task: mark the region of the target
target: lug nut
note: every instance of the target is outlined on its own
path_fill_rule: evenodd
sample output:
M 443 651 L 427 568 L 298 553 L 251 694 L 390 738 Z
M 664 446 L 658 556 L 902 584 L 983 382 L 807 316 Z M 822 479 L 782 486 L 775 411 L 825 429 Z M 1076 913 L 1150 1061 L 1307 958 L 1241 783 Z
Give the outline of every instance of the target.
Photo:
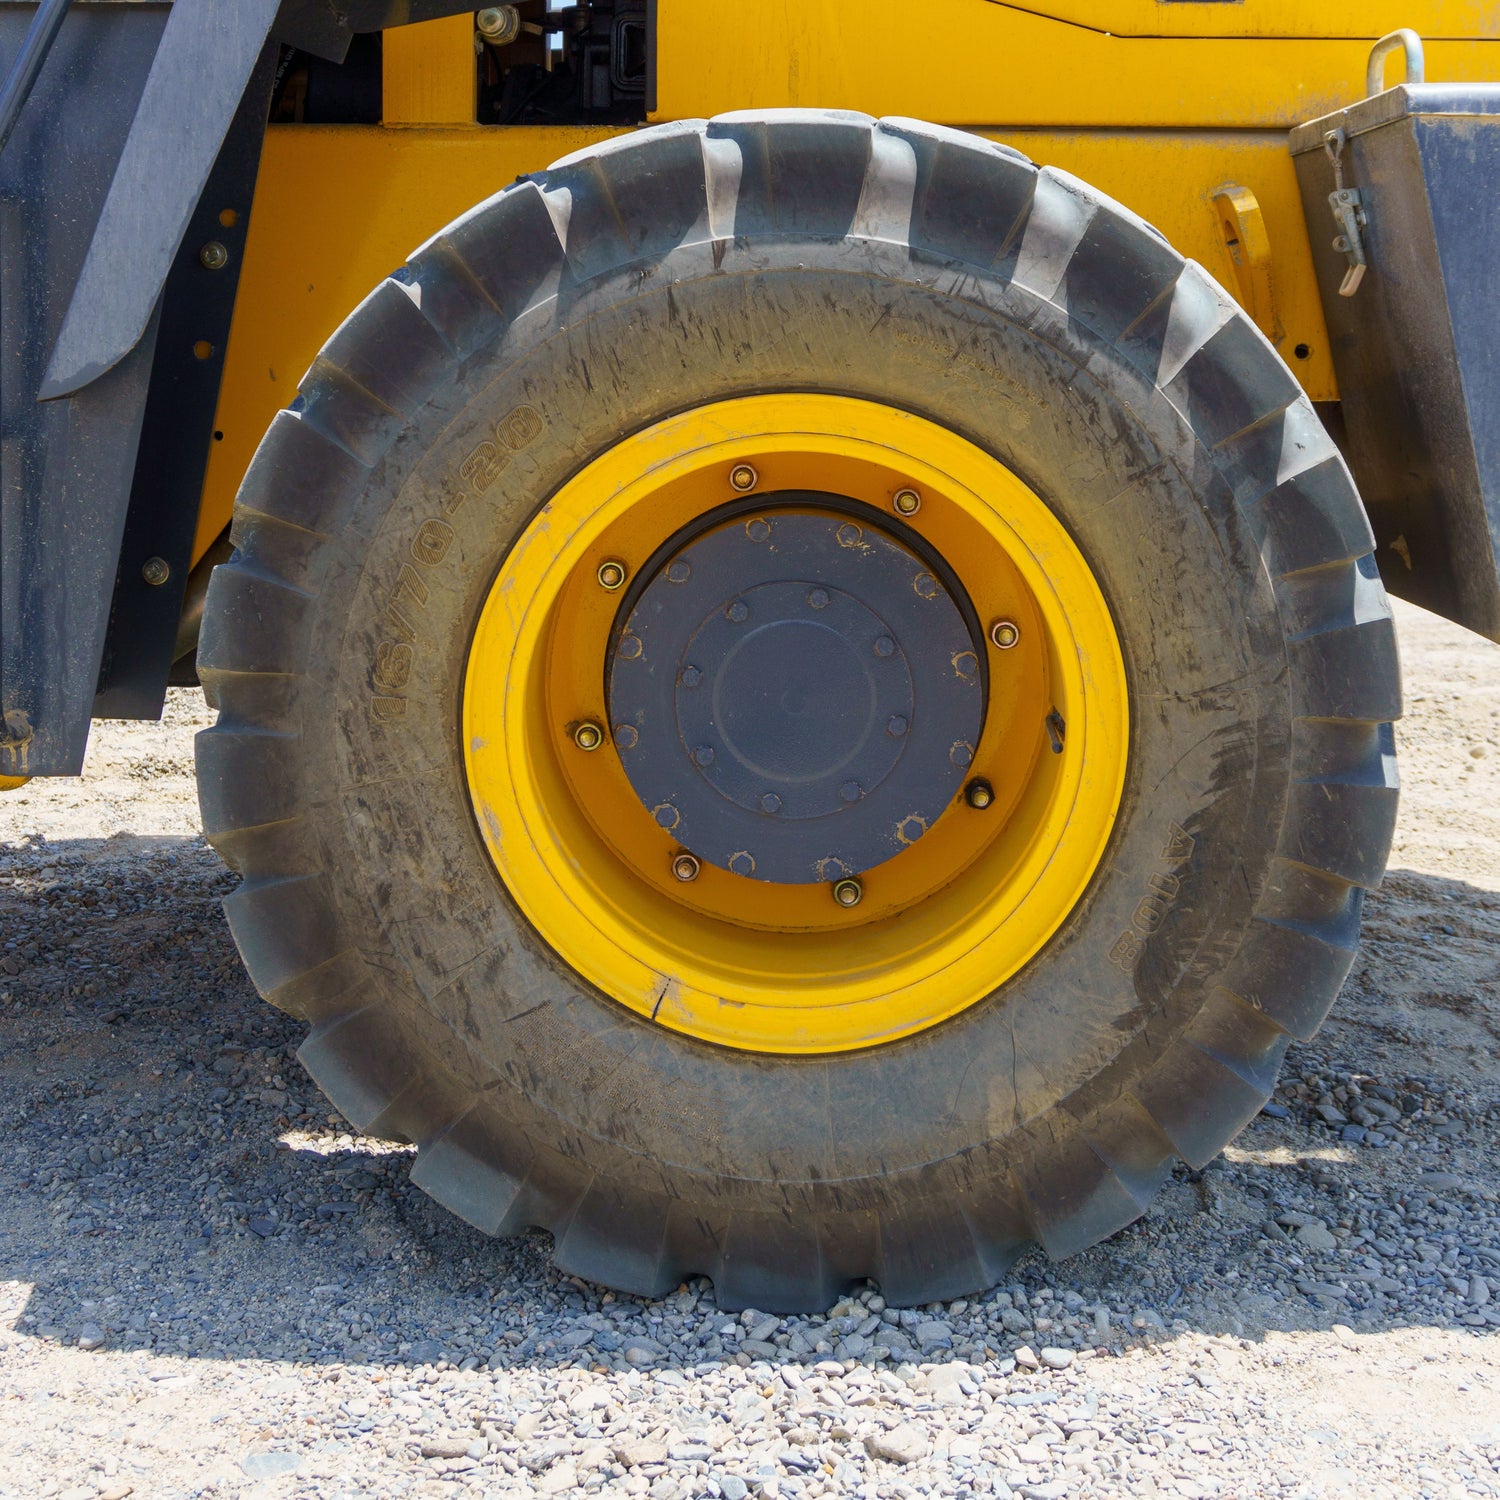
M 738 492 L 745 493 L 753 490 L 758 482 L 758 473 L 750 464 L 738 464 L 733 467 L 730 473 L 729 480 L 731 487 Z
M 990 635 L 991 640 L 998 649 L 1005 650 L 1013 648 L 1021 638 L 1018 626 L 1012 621 L 1003 619 L 997 621 L 991 626 Z
M 964 794 L 967 805 L 975 810 L 984 810 L 992 805 L 994 798 L 993 788 L 987 780 L 976 778 L 968 783 Z
M 593 721 L 583 721 L 573 730 L 573 738 L 577 747 L 584 751 L 595 751 L 603 742 L 603 731 L 600 725 Z
M 617 560 L 608 560 L 600 564 L 596 576 L 601 587 L 610 592 L 617 591 L 626 580 L 627 572 L 625 565 Z
M 672 871 L 674 878 L 680 882 L 687 883 L 697 879 L 701 868 L 700 861 L 692 854 L 684 852 L 675 856 L 672 862 Z
M 851 877 L 838 880 L 832 887 L 832 895 L 836 903 L 845 908 L 852 908 L 862 900 L 863 891 L 861 881 Z
M 199 252 L 200 263 L 207 269 L 217 271 L 227 266 L 229 259 L 229 251 L 220 241 L 209 241 L 202 246 Z
M 905 488 L 896 492 L 893 498 L 894 509 L 903 516 L 912 516 L 920 509 L 921 501 L 920 495 L 913 489 Z
M 163 586 L 169 579 L 172 573 L 169 564 L 159 556 L 152 556 L 143 563 L 141 573 L 143 580 L 152 587 Z

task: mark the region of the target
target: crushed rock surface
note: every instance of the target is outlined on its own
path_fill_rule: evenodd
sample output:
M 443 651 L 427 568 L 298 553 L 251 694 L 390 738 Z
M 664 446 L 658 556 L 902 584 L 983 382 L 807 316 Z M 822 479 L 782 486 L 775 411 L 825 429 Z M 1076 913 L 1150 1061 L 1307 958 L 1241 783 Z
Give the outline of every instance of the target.
M 198 694 L 174 691 L 162 725 L 96 725 L 85 776 L 0 796 L 0 1491 L 6 1499 L 532 1495 L 749 1496 L 1248 1497 L 1500 1495 L 1500 647 L 1398 605 L 1410 715 L 1399 730 L 1405 795 L 1390 877 L 1368 904 L 1363 952 L 1333 1019 L 1317 1041 L 1294 1049 L 1273 1104 L 1207 1171 L 1178 1173 L 1141 1222 L 1061 1265 L 1032 1253 L 990 1294 L 921 1308 L 891 1308 L 868 1286 L 818 1317 L 720 1313 L 708 1283 L 692 1282 L 657 1304 L 607 1293 L 551 1269 L 544 1236 L 488 1242 L 408 1184 L 408 1149 L 351 1133 L 297 1066 L 298 1025 L 259 1002 L 240 968 L 218 904 L 234 881 L 198 834 L 190 735 L 209 720 Z

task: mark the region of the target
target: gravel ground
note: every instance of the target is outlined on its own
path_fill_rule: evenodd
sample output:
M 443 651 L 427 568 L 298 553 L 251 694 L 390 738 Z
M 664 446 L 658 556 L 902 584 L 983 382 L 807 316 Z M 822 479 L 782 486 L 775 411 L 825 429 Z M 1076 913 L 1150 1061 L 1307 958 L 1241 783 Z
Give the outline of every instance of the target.
M 550 1269 L 541 1239 L 487 1242 L 408 1186 L 405 1149 L 351 1134 L 295 1063 L 299 1028 L 258 1001 L 241 972 L 217 904 L 233 880 L 197 834 L 190 734 L 208 720 L 197 694 L 174 693 L 164 725 L 98 725 L 82 781 L 36 784 L 0 800 L 0 1267 L 0 1497 L 557 1495 L 608 1489 L 649 1496 L 1122 1496 L 1500 1495 L 1500 651 L 1413 609 L 1400 610 L 1411 715 L 1401 729 L 1406 796 L 1391 876 L 1369 906 L 1363 957 L 1324 1035 L 1294 1052 L 1276 1102 L 1208 1171 L 1179 1171 L 1149 1215 L 1105 1244 L 1060 1266 L 1029 1256 L 1000 1290 L 968 1301 L 894 1310 L 869 1288 L 817 1318 L 719 1313 L 707 1283 L 690 1283 L 659 1304 L 608 1294 Z

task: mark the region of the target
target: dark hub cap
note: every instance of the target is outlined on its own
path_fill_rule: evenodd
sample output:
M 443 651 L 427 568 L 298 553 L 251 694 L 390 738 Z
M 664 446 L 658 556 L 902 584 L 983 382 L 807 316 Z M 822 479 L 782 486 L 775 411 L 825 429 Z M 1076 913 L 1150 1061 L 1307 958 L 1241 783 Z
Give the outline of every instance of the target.
M 830 881 L 877 866 L 920 838 L 954 799 L 964 781 L 983 723 L 986 685 L 976 618 L 953 577 L 905 527 L 876 518 L 868 508 L 813 493 L 764 497 L 756 510 L 726 507 L 727 519 L 676 537 L 640 575 L 618 618 L 606 674 L 615 746 L 632 785 L 657 822 L 700 859 L 734 873 L 783 884 Z

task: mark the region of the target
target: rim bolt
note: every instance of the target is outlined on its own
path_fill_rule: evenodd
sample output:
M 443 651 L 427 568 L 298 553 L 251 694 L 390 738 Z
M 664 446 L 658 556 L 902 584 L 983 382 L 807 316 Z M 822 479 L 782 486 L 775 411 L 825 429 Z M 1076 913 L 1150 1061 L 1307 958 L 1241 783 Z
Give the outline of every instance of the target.
M 1007 650 L 1016 646 L 1020 638 L 1020 631 L 1016 624 L 1010 620 L 1002 619 L 994 622 L 990 631 L 990 639 L 998 649 Z
M 887 729 L 888 734 L 894 738 L 899 738 L 905 735 L 909 727 L 907 719 L 900 715 L 895 715 L 888 720 Z
M 826 608 L 831 600 L 827 590 L 821 587 L 813 587 L 807 597 L 807 601 L 811 608 L 818 610 Z
M 782 804 L 781 798 L 773 792 L 767 792 L 760 797 L 759 804 L 763 812 L 771 814 L 778 812 Z
M 692 853 L 683 852 L 675 856 L 672 862 L 672 873 L 675 879 L 684 883 L 692 882 L 698 878 L 701 868 L 700 862 Z
M 758 482 L 758 473 L 750 464 L 742 463 L 734 466 L 730 472 L 729 481 L 732 488 L 738 492 L 745 493 L 753 490 Z
M 848 780 L 839 787 L 839 799 L 847 805 L 851 805 L 861 800 L 863 796 L 863 790 L 859 782 L 854 780 Z
M 873 647 L 875 654 L 882 659 L 888 658 L 894 654 L 895 644 L 889 637 L 881 636 L 875 640 Z
M 588 752 L 598 749 L 603 742 L 603 730 L 597 722 L 587 720 L 578 724 L 573 731 L 573 740 L 579 749 Z
M 904 488 L 896 492 L 893 498 L 894 509 L 903 516 L 912 516 L 920 509 L 921 497 L 916 490 L 909 488 Z
M 679 558 L 669 563 L 666 569 L 666 576 L 669 582 L 680 584 L 688 581 L 691 575 L 691 566 L 685 559 Z
M 626 750 L 634 748 L 637 744 L 639 739 L 638 732 L 634 726 L 627 723 L 614 726 L 614 741 L 618 748 Z
M 684 667 L 680 675 L 682 685 L 690 689 L 698 686 L 702 677 L 701 670 L 696 666 L 690 664 Z
M 713 747 L 704 745 L 696 748 L 693 752 L 693 760 L 699 767 L 707 767 L 715 761 L 715 752 Z
M 967 805 L 975 810 L 984 810 L 992 805 L 994 798 L 993 788 L 987 780 L 976 778 L 968 783 L 964 794 Z
M 742 623 L 748 618 L 748 608 L 741 600 L 732 601 L 726 611 L 726 615 L 732 622 Z
M 626 580 L 627 570 L 621 561 L 610 559 L 600 564 L 596 575 L 599 585 L 607 591 L 613 592 L 619 589 Z
M 832 887 L 833 900 L 843 908 L 851 908 L 859 904 L 863 895 L 862 883 L 857 879 L 852 877 L 839 880 Z

